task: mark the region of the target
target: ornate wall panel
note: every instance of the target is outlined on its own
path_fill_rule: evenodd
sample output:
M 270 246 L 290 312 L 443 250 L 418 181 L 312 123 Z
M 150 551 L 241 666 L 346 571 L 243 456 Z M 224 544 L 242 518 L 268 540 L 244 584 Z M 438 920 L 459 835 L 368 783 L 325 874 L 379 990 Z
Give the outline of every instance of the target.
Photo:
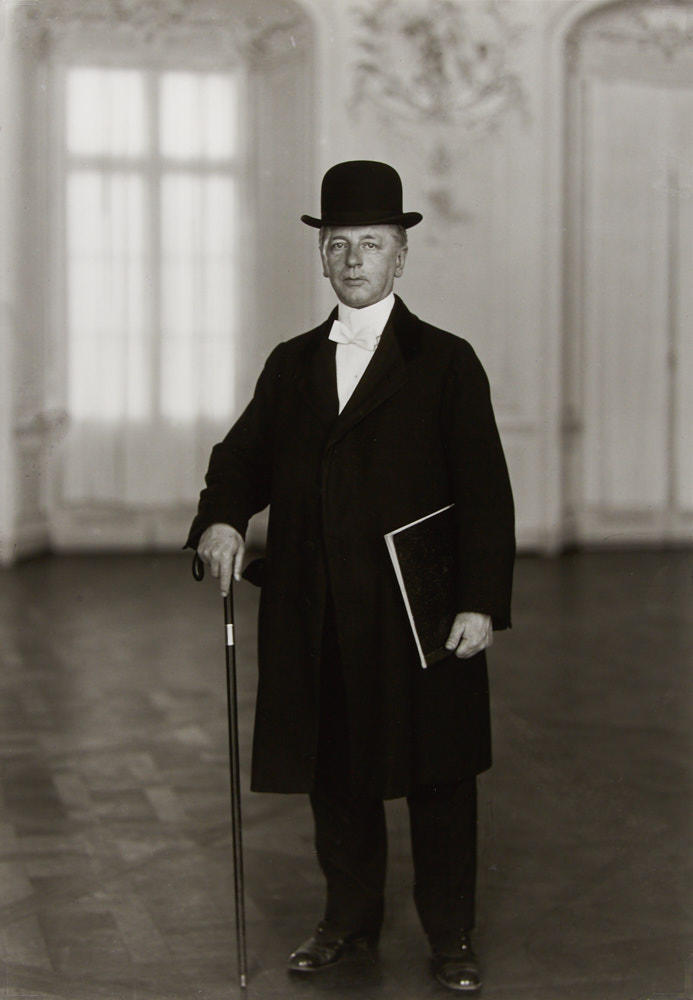
M 567 40 L 567 55 L 570 69 L 575 72 L 599 71 L 603 73 L 621 74 L 630 61 L 634 71 L 649 74 L 651 65 L 689 62 L 693 55 L 693 5 L 687 0 L 627 0 L 621 3 L 607 5 L 583 19 Z
M 488 0 L 473 4 L 444 0 L 379 0 L 353 7 L 355 30 L 355 61 L 350 105 L 354 115 L 367 110 L 374 112 L 382 126 L 410 140 L 417 136 L 419 150 L 425 153 L 425 168 L 431 180 L 426 193 L 430 208 L 443 220 L 463 222 L 471 209 L 456 204 L 455 167 L 462 149 L 483 134 L 497 130 L 513 114 L 527 115 L 528 100 L 524 82 L 512 59 L 525 30 L 514 14 L 511 3 Z
M 375 158 L 390 159 L 404 175 L 407 206 L 423 211 L 424 223 L 411 233 L 409 259 L 401 290 L 407 302 L 427 319 L 470 340 L 488 371 L 497 415 L 517 492 L 521 537 L 533 545 L 540 537 L 541 504 L 534 484 L 542 480 L 537 429 L 540 420 L 540 310 L 539 261 L 541 238 L 539 213 L 541 152 L 538 146 L 540 38 L 541 5 L 511 2 L 443 0 L 363 0 L 350 7 L 351 71 L 347 93 L 352 125 Z
M 307 44 L 310 37 L 309 23 L 298 6 L 288 0 L 281 2 L 267 0 L 254 4 L 249 0 L 235 0 L 233 4 L 219 0 L 71 0 L 25 0 L 20 9 L 24 30 L 39 38 L 44 46 L 63 53 L 93 49 L 103 54 L 110 51 L 120 63 L 124 58 L 145 59 L 149 65 L 161 62 L 179 65 L 183 62 L 217 66 L 240 60 L 264 59 Z
M 689 404 L 693 375 L 689 345 L 693 340 L 688 292 L 691 254 L 688 221 L 693 152 L 693 4 L 675 2 L 614 4 L 585 18 L 568 38 L 569 120 L 568 174 L 569 220 L 567 249 L 565 426 L 567 511 L 577 537 L 591 541 L 667 541 L 693 538 L 693 475 L 689 456 L 693 451 Z

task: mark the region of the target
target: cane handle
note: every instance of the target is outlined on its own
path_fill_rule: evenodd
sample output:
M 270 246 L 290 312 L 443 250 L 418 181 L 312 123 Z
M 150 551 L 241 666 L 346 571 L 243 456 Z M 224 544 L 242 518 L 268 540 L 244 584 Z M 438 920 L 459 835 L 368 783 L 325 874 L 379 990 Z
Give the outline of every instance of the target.
M 195 552 L 192 564 L 192 573 L 195 580 L 199 582 L 203 580 L 205 572 L 204 568 L 204 564 L 201 558 L 197 552 Z

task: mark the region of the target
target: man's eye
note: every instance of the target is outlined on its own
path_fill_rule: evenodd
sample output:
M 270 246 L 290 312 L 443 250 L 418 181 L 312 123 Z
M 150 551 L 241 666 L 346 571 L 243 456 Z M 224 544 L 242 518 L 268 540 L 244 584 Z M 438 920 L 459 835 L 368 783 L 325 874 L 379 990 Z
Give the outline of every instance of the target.
M 336 252 L 338 252 L 344 249 L 345 244 L 343 243 L 333 243 L 330 247 L 331 251 Z
M 378 245 L 372 242 L 368 242 L 363 244 L 364 247 L 368 249 L 376 249 Z

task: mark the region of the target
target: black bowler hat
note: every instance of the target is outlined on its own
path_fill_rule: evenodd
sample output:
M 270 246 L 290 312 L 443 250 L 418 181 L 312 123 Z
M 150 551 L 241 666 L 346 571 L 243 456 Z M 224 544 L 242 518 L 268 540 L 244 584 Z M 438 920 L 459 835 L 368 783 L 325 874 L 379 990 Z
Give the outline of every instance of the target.
M 321 219 L 302 214 L 301 220 L 308 225 L 315 227 L 328 226 L 356 226 L 382 224 L 394 224 L 409 228 L 419 223 L 423 216 L 417 212 L 403 212 L 401 179 L 394 168 L 384 163 L 367 160 L 355 160 L 337 164 L 328 170 L 323 178 L 321 192 Z

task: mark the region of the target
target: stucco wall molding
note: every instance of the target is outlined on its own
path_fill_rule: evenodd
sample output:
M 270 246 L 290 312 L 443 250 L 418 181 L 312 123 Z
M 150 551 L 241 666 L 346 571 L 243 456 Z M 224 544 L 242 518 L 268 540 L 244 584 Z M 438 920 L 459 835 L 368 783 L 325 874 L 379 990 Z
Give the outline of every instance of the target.
M 473 143 L 499 130 L 511 115 L 529 119 L 529 102 L 523 78 L 514 65 L 514 55 L 526 32 L 511 3 L 488 0 L 472 4 L 451 0 L 373 0 L 351 7 L 355 56 L 348 105 L 351 116 L 372 115 L 380 127 L 406 143 L 414 141 L 427 151 L 426 174 L 436 179 L 425 195 L 431 210 L 442 227 L 471 220 L 470 208 L 456 203 L 453 173 L 460 156 Z
M 619 3 L 596 9 L 599 17 L 590 17 L 589 13 L 578 21 L 576 28 L 567 40 L 568 54 L 574 57 L 580 44 L 589 41 L 601 43 L 607 46 L 620 45 L 631 47 L 642 52 L 656 50 L 669 62 L 693 48 L 693 4 L 679 0 L 661 0 L 655 4 L 646 0 L 632 1 L 627 4 Z
M 309 44 L 310 24 L 300 7 L 291 3 L 278 4 L 270 0 L 259 3 L 238 3 L 231 5 L 220 0 L 78 0 L 24 0 L 16 9 L 24 31 L 55 51 L 115 48 L 122 59 L 122 52 L 160 62 L 170 52 L 179 62 L 181 50 L 187 51 L 190 58 L 218 64 L 267 58 Z
M 463 129 L 466 133 L 494 128 L 512 111 L 526 108 L 526 97 L 520 75 L 512 69 L 511 54 L 523 35 L 523 28 L 514 17 L 510 5 L 487 0 L 479 4 L 463 5 L 453 0 L 433 0 L 425 3 L 420 0 L 379 0 L 375 4 L 352 8 L 357 27 L 356 41 L 358 60 L 354 69 L 351 103 L 355 110 L 370 104 L 387 124 L 394 119 L 419 125 L 433 122 Z
M 693 5 L 685 0 L 635 0 L 568 0 L 555 6 L 546 23 L 544 78 L 546 82 L 542 142 L 545 153 L 544 192 L 544 286 L 546 293 L 542 330 L 546 371 L 543 405 L 545 415 L 542 472 L 547 487 L 545 497 L 546 550 L 554 551 L 569 539 L 564 536 L 564 495 L 563 443 L 564 419 L 563 351 L 562 342 L 566 319 L 565 286 L 567 207 L 565 203 L 567 156 L 566 132 L 568 103 L 567 94 L 568 73 L 573 70 L 577 51 L 575 40 L 585 32 L 618 36 L 622 42 L 655 48 L 671 60 L 684 50 L 688 53 L 693 36 Z

